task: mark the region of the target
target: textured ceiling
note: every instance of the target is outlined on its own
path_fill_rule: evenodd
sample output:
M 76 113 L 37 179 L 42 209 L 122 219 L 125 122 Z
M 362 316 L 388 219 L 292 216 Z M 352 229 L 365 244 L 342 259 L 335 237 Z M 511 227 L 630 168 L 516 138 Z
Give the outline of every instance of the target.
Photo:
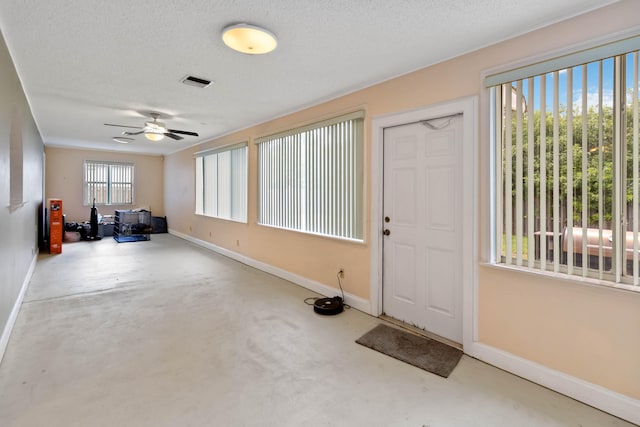
M 614 2 L 603 0 L 301 0 L 107 0 L 0 0 L 0 27 L 8 45 L 45 144 L 51 145 L 165 154 L 232 132 L 494 43 Z M 269 55 L 249 56 L 226 49 L 219 36 L 223 26 L 243 21 L 265 27 L 277 35 L 279 47 Z M 141 127 L 151 111 L 158 111 L 169 128 L 199 132 L 200 136 L 152 143 L 139 135 L 127 146 L 111 140 L 123 130 L 102 125 L 107 122 Z M 203 90 L 179 82 L 187 74 L 208 78 L 216 83 Z

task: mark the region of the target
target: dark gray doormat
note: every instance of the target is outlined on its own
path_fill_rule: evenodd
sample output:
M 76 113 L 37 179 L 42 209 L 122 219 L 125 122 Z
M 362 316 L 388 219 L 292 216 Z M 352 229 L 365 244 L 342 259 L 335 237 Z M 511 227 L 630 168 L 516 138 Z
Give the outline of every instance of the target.
M 432 339 L 415 335 L 400 329 L 390 327 L 381 323 L 355 341 L 357 343 L 443 377 L 447 378 L 456 366 L 462 355 L 462 351 Z

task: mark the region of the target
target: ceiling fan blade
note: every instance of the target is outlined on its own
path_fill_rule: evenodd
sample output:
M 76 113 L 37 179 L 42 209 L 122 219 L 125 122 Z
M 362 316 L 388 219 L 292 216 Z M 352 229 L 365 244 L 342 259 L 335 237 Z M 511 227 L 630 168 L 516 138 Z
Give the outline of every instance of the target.
M 122 134 L 127 135 L 138 135 L 144 133 L 144 130 L 137 132 L 135 132 L 123 131 Z
M 175 140 L 180 140 L 184 139 L 183 137 L 176 135 L 175 134 L 170 132 L 165 132 L 164 135 Z
M 114 124 L 105 123 L 104 125 L 109 126 L 119 127 L 123 127 L 136 129 L 140 129 L 142 128 L 138 126 L 138 127 L 124 125 Z
M 194 132 L 185 131 L 172 129 L 166 129 L 170 132 L 177 134 L 182 134 L 192 136 L 199 136 L 198 133 Z

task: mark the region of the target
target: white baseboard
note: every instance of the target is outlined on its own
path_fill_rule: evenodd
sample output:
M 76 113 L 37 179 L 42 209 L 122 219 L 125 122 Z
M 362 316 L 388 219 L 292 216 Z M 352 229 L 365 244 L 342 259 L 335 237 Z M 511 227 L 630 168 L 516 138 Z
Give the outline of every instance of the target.
M 553 390 L 630 422 L 640 425 L 640 400 L 621 394 L 550 368 L 487 345 L 475 342 L 464 348 L 465 353 L 473 357 L 538 384 Z
M 33 257 L 26 275 L 24 279 L 18 296 L 15 301 L 11 312 L 4 327 L 0 341 L 0 363 L 2 362 L 8 343 L 25 295 L 36 265 L 38 254 L 37 250 Z
M 220 254 L 283 279 L 289 281 L 319 294 L 329 297 L 335 296 L 339 290 L 335 288 L 290 272 L 286 270 L 271 265 L 207 242 L 179 232 L 170 228 L 168 232 L 173 235 Z M 360 297 L 345 292 L 345 303 L 354 308 L 369 314 L 371 310 L 370 302 Z

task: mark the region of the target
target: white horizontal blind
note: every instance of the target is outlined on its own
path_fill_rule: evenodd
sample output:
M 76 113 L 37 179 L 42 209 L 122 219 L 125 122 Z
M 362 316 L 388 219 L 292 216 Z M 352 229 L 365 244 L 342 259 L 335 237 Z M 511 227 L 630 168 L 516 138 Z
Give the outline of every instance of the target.
M 498 125 L 494 136 L 501 154 L 496 168 L 498 196 L 496 203 L 496 255 L 499 262 L 520 267 L 545 270 L 629 285 L 639 291 L 640 250 L 640 173 L 638 69 L 638 51 L 613 58 L 607 58 L 506 83 L 493 88 L 499 101 L 495 121 Z
M 86 205 L 90 204 L 95 200 L 95 204 L 108 204 L 108 164 L 86 161 L 84 167 L 84 204 Z
M 133 201 L 133 165 L 129 164 L 109 164 L 110 174 L 109 172 L 110 180 L 110 203 L 123 205 L 126 204 L 131 204 Z
M 127 163 L 112 163 L 96 161 L 85 161 L 84 166 L 84 205 L 91 205 L 94 201 L 98 205 L 122 205 L 133 204 L 134 192 L 134 165 Z
M 363 114 L 357 113 L 258 140 L 259 202 L 258 222 L 263 225 L 355 240 L 363 240 L 362 210 Z
M 196 214 L 243 222 L 247 222 L 247 188 L 248 182 L 247 175 L 248 171 L 247 167 L 248 151 L 247 143 L 196 153 L 196 179 L 195 183 L 196 197 Z

